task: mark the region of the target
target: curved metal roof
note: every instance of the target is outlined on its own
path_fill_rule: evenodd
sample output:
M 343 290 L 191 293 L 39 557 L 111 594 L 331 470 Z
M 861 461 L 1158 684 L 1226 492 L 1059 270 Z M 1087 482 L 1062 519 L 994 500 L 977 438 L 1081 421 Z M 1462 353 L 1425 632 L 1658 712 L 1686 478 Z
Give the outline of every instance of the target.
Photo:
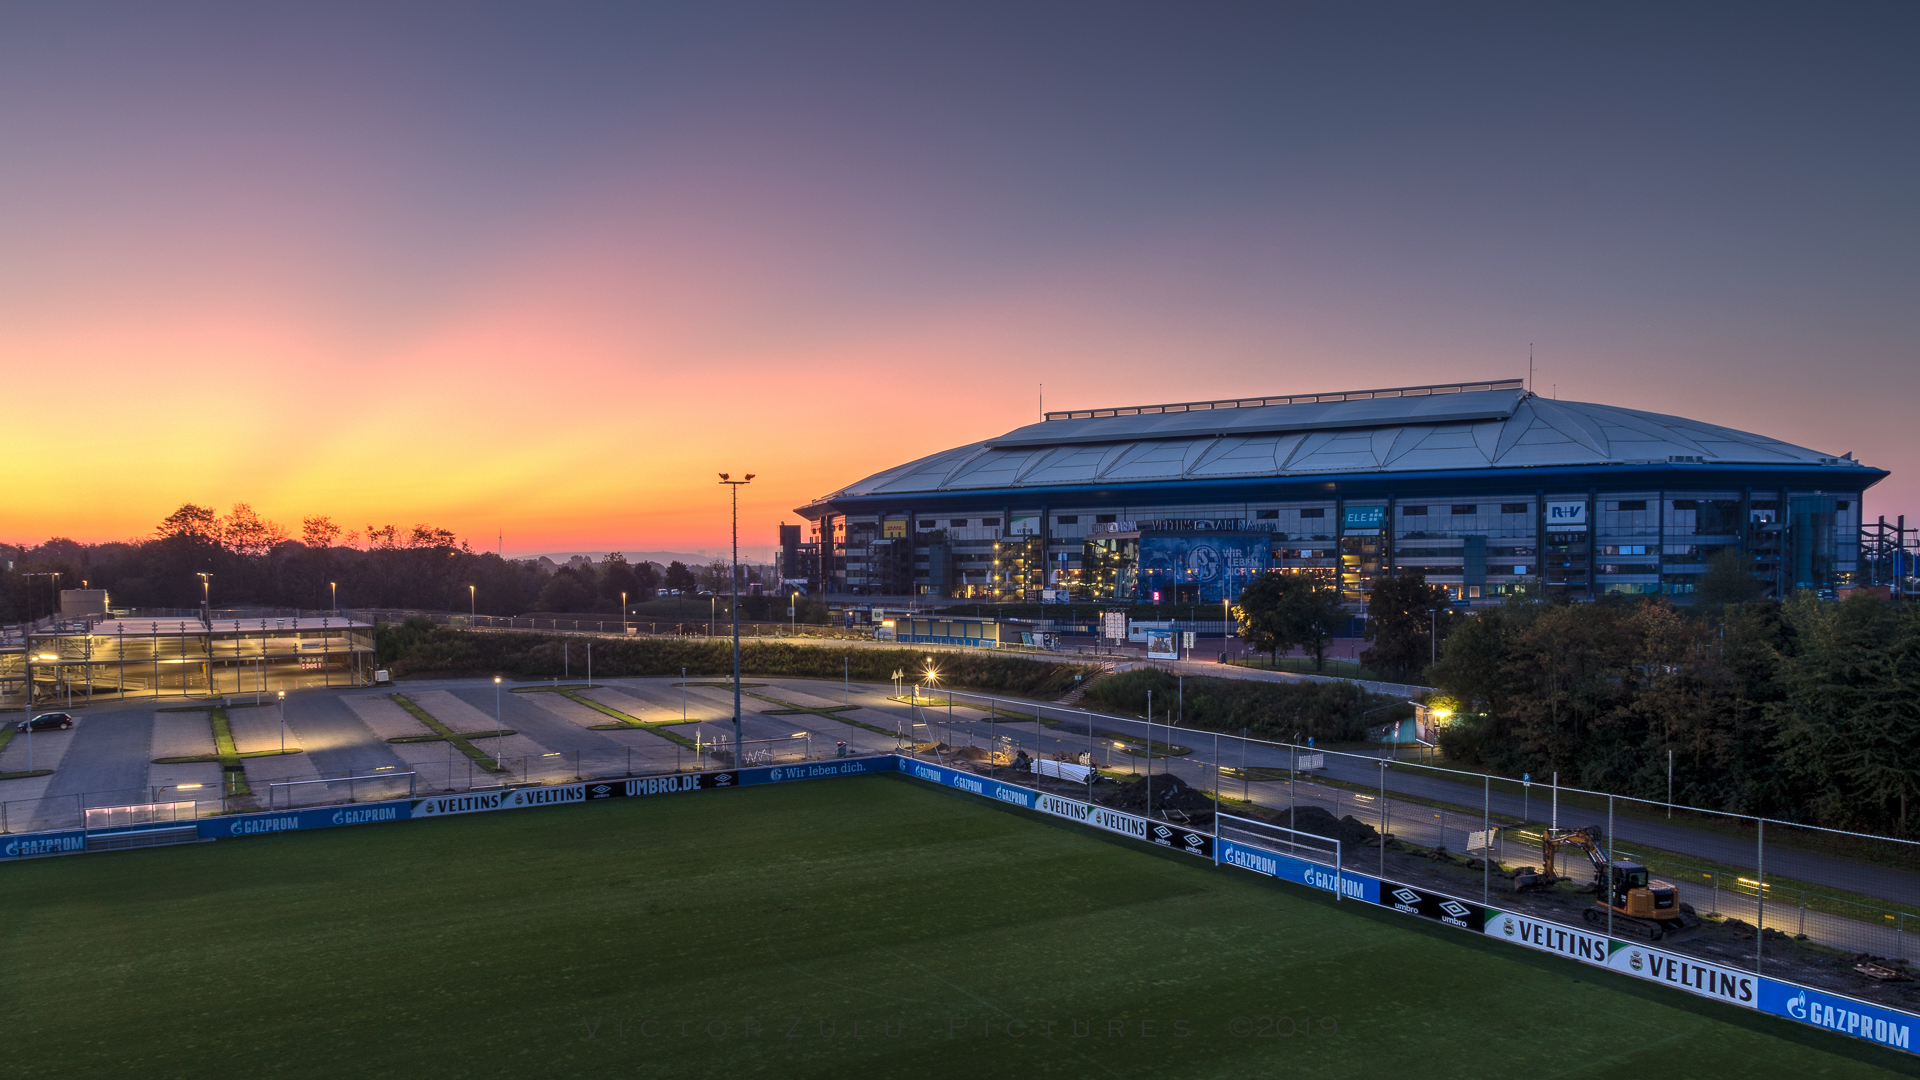
M 1543 399 L 1508 382 L 1465 387 L 1417 388 L 1297 397 L 1265 405 L 1260 400 L 1064 413 L 994 438 L 944 451 L 874 474 L 817 501 L 854 497 L 1176 481 L 1314 477 L 1328 475 L 1682 462 L 1712 465 L 1860 467 L 1859 463 L 1755 434 L 1673 416 L 1598 404 Z

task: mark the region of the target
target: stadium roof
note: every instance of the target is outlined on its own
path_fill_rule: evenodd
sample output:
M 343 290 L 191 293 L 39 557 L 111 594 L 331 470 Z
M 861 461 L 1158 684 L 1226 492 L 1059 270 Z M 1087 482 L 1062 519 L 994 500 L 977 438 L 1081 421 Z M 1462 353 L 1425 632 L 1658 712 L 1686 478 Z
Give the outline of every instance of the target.
M 1524 389 L 1519 379 L 1052 413 L 1044 421 L 885 470 L 818 500 L 1011 489 L 1181 481 L 1310 478 L 1391 473 L 1675 463 L 1863 469 L 1860 463 L 1755 434 L 1673 416 L 1599 404 L 1543 399 Z

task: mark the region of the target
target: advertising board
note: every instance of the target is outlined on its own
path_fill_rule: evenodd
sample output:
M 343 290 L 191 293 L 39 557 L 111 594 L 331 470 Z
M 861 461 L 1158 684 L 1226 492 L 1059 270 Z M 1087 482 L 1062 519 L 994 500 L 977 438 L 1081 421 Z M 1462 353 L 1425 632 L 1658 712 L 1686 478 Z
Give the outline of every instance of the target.
M 1227 839 L 1215 839 L 1219 862 L 1281 879 L 1294 881 L 1347 898 L 1380 904 L 1381 884 L 1378 879 L 1280 854 Z
M 1838 995 L 1762 978 L 1759 982 L 1758 1007 L 1761 1011 L 1901 1050 L 1914 1052 L 1913 1027 L 1920 1023 L 1920 1018 Z
M 1144 598 L 1158 592 L 1164 600 L 1184 599 L 1178 590 L 1184 585 L 1200 603 L 1234 598 L 1249 580 L 1271 567 L 1271 540 L 1268 535 L 1224 534 L 1144 535 L 1139 543 L 1138 595 Z

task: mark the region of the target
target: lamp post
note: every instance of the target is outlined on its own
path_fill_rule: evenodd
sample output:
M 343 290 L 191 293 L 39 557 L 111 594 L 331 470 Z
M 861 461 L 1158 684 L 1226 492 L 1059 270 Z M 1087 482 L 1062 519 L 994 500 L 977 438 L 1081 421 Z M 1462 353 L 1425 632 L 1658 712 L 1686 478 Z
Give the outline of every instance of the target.
M 477 593 L 475 585 L 469 584 L 470 598 L 470 627 L 477 619 Z
M 331 605 L 335 615 L 338 615 L 337 588 L 337 582 L 329 582 L 331 593 Z
M 501 710 L 501 677 L 495 676 L 493 680 L 496 688 L 496 738 L 504 738 L 504 728 Z M 495 761 L 499 760 L 498 752 L 499 748 L 496 744 L 496 750 Z
M 281 732 L 281 754 L 286 753 L 286 725 L 284 708 L 285 690 L 278 690 L 277 699 Z
M 719 473 L 720 483 L 730 487 L 732 511 L 732 568 L 730 573 L 732 594 L 732 609 L 734 708 L 733 714 L 734 736 L 734 763 L 736 769 L 740 767 L 742 750 L 741 715 L 741 670 L 738 605 L 738 583 L 739 579 L 737 505 L 739 487 L 751 482 L 755 474 L 746 474 L 744 480 L 732 481 L 728 473 Z
M 627 592 L 623 591 L 621 593 L 622 634 L 625 635 L 627 631 Z
M 796 618 L 798 593 L 796 589 L 790 596 L 789 612 L 790 620 L 790 636 L 797 636 L 797 623 Z
M 31 642 L 31 629 L 32 625 L 30 580 L 34 577 L 45 576 L 50 578 L 50 589 L 53 593 L 57 611 L 57 572 L 34 572 L 21 575 L 28 580 L 27 607 L 23 615 L 22 635 L 24 692 L 23 698 L 27 724 L 28 772 L 33 772 L 32 729 L 33 706 L 32 695 L 31 666 L 35 658 Z

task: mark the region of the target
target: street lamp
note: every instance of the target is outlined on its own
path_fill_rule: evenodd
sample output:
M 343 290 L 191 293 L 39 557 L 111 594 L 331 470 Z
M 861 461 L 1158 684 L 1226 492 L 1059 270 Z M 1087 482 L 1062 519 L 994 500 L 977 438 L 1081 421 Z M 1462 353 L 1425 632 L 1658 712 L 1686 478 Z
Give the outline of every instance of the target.
M 496 727 L 497 731 L 496 738 L 504 738 L 504 728 L 501 711 L 501 677 L 495 676 L 493 680 L 496 687 Z M 499 760 L 499 745 L 495 746 L 495 760 Z
M 627 592 L 621 591 L 622 632 L 624 637 L 627 631 Z
M 331 605 L 333 610 L 336 615 L 338 614 L 337 589 L 337 582 L 329 582 L 331 593 Z
M 207 613 L 210 617 L 210 578 L 211 574 L 206 572 L 200 572 L 196 574 L 202 579 L 203 589 L 203 613 Z
M 752 481 L 755 474 L 746 474 L 743 480 L 733 481 L 728 473 L 719 473 L 720 483 L 730 487 L 732 511 L 732 566 L 731 570 L 733 654 L 734 710 L 733 715 L 734 732 L 735 768 L 739 767 L 743 750 L 741 727 L 741 667 L 739 634 L 738 593 L 739 572 L 738 559 L 738 488 Z
M 281 751 L 283 755 L 286 750 L 286 725 L 284 708 L 285 690 L 278 690 L 277 695 L 281 733 Z
M 470 595 L 470 627 L 477 618 L 477 600 L 476 587 L 470 583 L 469 587 Z
M 796 617 L 798 592 L 796 590 L 791 593 L 789 606 L 790 624 L 790 636 L 797 636 L 797 628 Z

